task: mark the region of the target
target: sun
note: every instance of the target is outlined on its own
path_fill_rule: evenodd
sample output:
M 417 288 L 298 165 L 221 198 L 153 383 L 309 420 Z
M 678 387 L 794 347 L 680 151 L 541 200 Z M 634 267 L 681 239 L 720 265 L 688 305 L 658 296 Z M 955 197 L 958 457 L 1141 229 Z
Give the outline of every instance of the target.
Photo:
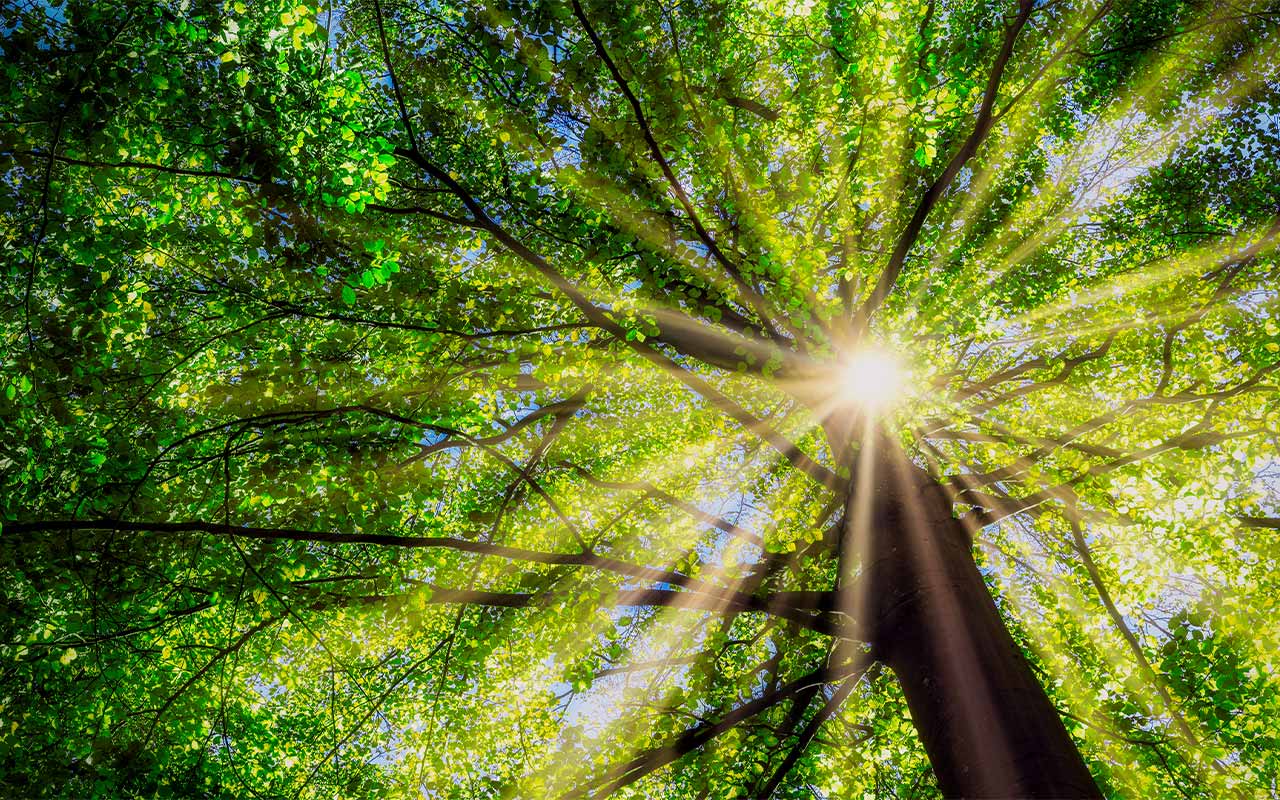
M 899 357 L 891 351 L 878 347 L 865 347 L 851 352 L 841 359 L 838 368 L 838 390 L 841 401 L 853 404 L 867 411 L 880 412 L 892 406 L 904 394 L 906 371 Z

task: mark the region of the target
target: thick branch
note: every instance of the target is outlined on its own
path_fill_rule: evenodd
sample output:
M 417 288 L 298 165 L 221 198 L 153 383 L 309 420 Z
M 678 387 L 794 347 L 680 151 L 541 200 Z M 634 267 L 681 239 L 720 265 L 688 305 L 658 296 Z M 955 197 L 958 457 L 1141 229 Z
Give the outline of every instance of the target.
M 802 609 L 786 605 L 787 593 L 761 596 L 725 591 L 714 593 L 648 588 L 622 590 L 614 596 L 609 606 L 616 608 L 636 608 L 657 607 L 731 614 L 754 611 L 770 614 L 795 623 L 803 628 L 827 635 L 840 635 L 844 630 L 829 617 L 813 615 Z M 468 605 L 507 608 L 530 608 L 554 598 L 553 593 L 513 592 L 453 588 L 428 585 L 429 594 L 420 601 L 429 604 Z M 366 604 L 383 604 L 409 601 L 410 594 L 386 594 L 355 595 L 335 594 L 330 597 L 344 602 Z
M 934 182 L 929 186 L 897 241 L 884 270 L 880 274 L 870 295 L 855 314 L 853 325 L 855 334 L 863 333 L 874 314 L 891 292 L 901 272 L 908 254 L 918 239 L 926 219 L 962 168 L 976 153 L 991 129 L 995 104 L 1004 73 L 1011 59 L 1016 39 L 1030 17 L 1035 4 L 1029 0 L 1019 0 L 1019 11 L 1013 22 L 1007 28 L 986 85 L 973 130 Z
M 368 533 L 341 533 L 283 528 L 255 528 L 200 521 L 186 522 L 143 522 L 104 520 L 55 520 L 6 524 L 2 532 L 9 536 L 44 532 L 86 530 L 170 533 L 208 533 L 248 539 L 375 545 L 414 548 L 441 548 L 524 562 L 563 566 L 578 566 L 599 569 L 628 577 L 681 587 L 685 590 L 649 589 L 624 590 L 615 599 L 619 606 L 663 606 L 714 611 L 759 611 L 779 616 L 818 632 L 834 635 L 840 632 L 836 623 L 825 613 L 826 598 L 809 592 L 749 595 L 702 581 L 678 572 L 643 566 L 590 552 L 554 553 L 449 537 L 429 537 Z M 439 588 L 433 586 L 430 602 L 512 607 L 530 606 L 541 594 Z M 370 596 L 368 601 L 390 599 L 385 596 Z
M 725 255 L 698 216 L 689 197 L 662 152 L 637 97 L 605 47 L 603 42 L 588 20 L 579 0 L 572 0 L 573 12 L 587 33 L 597 53 L 608 69 L 611 76 L 631 107 L 649 151 L 682 208 L 688 217 L 699 238 L 729 275 L 755 311 L 770 338 L 776 339 L 780 338 L 765 309 L 764 299 L 757 290 L 747 282 L 736 265 Z
M 489 216 L 483 207 L 459 182 L 416 151 L 400 150 L 396 152 L 410 159 L 433 178 L 448 187 L 464 204 L 479 226 L 514 254 L 534 268 L 570 299 L 593 324 L 610 334 L 648 361 L 669 374 L 779 452 L 796 468 L 832 491 L 839 491 L 845 482 L 831 470 L 815 461 L 787 438 L 725 395 L 700 376 L 682 367 L 654 348 L 633 338 L 628 339 L 626 330 L 587 298 L 585 294 L 542 257 L 525 245 Z
M 716 722 L 702 725 L 689 729 L 668 744 L 650 750 L 607 771 L 602 775 L 562 795 L 563 799 L 607 796 L 618 789 L 700 748 L 708 742 L 745 721 L 789 699 L 796 697 L 816 682 L 844 680 L 863 668 L 861 660 L 849 662 L 830 671 L 820 668 L 797 679 L 778 689 L 737 707 Z

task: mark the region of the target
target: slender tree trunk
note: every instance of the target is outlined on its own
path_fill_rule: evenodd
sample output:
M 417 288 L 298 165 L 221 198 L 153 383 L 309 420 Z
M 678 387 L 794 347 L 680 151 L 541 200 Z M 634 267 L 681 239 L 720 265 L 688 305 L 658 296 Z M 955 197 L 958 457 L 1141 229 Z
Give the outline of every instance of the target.
M 1057 713 L 1002 620 L 972 556 L 968 533 L 952 513 L 952 505 L 934 480 L 882 437 L 875 444 L 876 455 L 860 459 L 858 486 L 846 522 L 864 568 L 860 599 L 854 599 L 870 629 L 875 656 L 893 670 L 903 689 L 914 721 L 944 796 L 971 798 L 1100 798 L 1100 792 Z

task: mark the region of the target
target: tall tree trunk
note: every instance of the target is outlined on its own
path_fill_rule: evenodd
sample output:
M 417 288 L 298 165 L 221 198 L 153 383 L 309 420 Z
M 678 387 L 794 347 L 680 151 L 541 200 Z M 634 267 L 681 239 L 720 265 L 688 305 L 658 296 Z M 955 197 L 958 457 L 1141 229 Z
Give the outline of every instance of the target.
M 972 556 L 969 537 L 940 486 L 882 436 L 871 445 L 874 452 L 859 459 L 857 485 L 845 520 L 850 527 L 845 538 L 859 548 L 864 571 L 854 612 L 869 624 L 875 656 L 893 670 L 900 683 L 943 794 L 952 798 L 1097 798 L 1102 796 L 1056 711 L 1005 626 Z

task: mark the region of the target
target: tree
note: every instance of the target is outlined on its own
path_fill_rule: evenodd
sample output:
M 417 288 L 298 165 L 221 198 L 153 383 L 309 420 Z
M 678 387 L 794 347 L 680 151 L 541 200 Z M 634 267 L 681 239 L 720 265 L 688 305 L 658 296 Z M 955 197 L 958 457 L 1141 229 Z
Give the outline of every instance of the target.
M 1280 773 L 1276 529 L 1280 527 L 1277 260 L 1280 154 L 1276 5 L 1166 2 L 744 2 L 463 4 L 376 0 L 329 3 L 74 1 L 9 5 L 2 13 L 5 296 L 0 561 L 6 607 L 0 648 L 0 785 L 27 797 L 575 797 L 1276 796 Z

